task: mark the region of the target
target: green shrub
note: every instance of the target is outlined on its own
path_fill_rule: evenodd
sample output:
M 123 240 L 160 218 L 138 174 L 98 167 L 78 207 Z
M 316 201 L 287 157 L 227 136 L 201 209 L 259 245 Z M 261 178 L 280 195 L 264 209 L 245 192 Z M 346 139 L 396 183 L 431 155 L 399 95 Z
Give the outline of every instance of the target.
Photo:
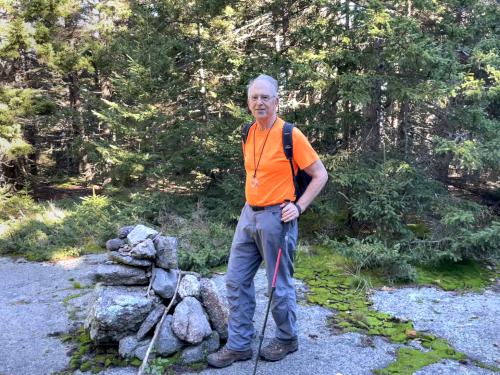
M 32 214 L 10 221 L 7 228 L 0 236 L 0 255 L 21 255 L 31 260 L 48 260 L 79 256 L 86 253 L 104 250 L 105 241 L 115 236 L 116 230 L 120 226 L 140 223 L 160 228 L 164 234 L 178 236 L 180 241 L 180 265 L 182 269 L 206 273 L 211 268 L 222 264 L 227 261 L 233 231 L 224 224 L 211 220 L 201 201 L 197 203 L 194 197 L 183 197 L 161 193 L 136 192 L 126 196 L 122 194 L 114 197 L 99 195 L 89 196 L 76 201 L 60 201 L 57 206 L 52 203 L 39 204 L 33 203 Z
M 415 275 L 414 265 L 431 265 L 446 261 L 458 262 L 466 259 L 493 260 L 500 258 L 500 225 L 486 209 L 475 203 L 452 197 L 444 188 L 407 163 L 396 159 L 389 159 L 385 162 L 367 161 L 351 161 L 347 159 L 330 165 L 331 181 L 320 207 L 321 211 L 336 210 L 342 214 L 342 220 L 336 220 L 335 229 L 324 231 L 321 235 L 334 239 L 336 245 L 361 268 L 383 268 L 388 275 L 395 279 L 413 280 Z M 315 226 L 318 227 L 317 221 L 331 222 L 332 218 L 325 214 L 318 216 Z M 328 228 L 328 224 L 321 224 L 322 229 Z
M 326 241 L 325 245 L 338 249 L 341 255 L 345 256 L 353 262 L 358 272 L 364 269 L 377 269 L 381 275 L 385 276 L 389 281 L 416 281 L 416 270 L 411 264 L 412 258 L 401 250 L 400 246 L 396 243 L 391 246 L 389 246 L 377 240 L 368 239 L 366 240 L 361 240 L 353 238 L 349 238 L 346 242 L 330 241 Z
M 232 238 L 233 230 L 223 224 L 210 222 L 207 217 L 203 207 L 200 202 L 189 220 L 184 221 L 183 225 L 176 231 L 180 241 L 180 248 L 179 261 L 181 269 L 192 270 L 205 274 L 212 268 L 227 262 Z
M 33 199 L 26 191 L 22 191 L 14 194 L 9 192 L 5 191 L 0 191 L 0 221 L 4 221 L 18 218 L 27 216 L 36 212 L 38 208 Z
M 56 111 L 57 107 L 57 105 L 54 101 L 49 98 L 45 96 L 39 96 L 34 99 L 33 108 L 33 112 L 37 114 L 38 115 L 48 115 L 52 114 Z
M 490 224 L 483 226 L 475 226 L 469 227 L 465 226 L 452 228 L 444 227 L 442 232 L 435 232 L 433 238 L 428 240 L 415 241 L 404 244 L 409 251 L 413 251 L 420 264 L 429 265 L 447 261 L 458 262 L 465 260 L 474 260 L 496 262 L 500 259 L 500 222 L 493 220 Z
M 95 163 L 95 173 L 100 176 L 111 177 L 114 185 L 121 187 L 129 187 L 145 178 L 146 174 L 146 168 L 150 163 L 150 154 L 146 153 L 128 151 L 114 145 L 102 144 L 97 143 L 83 145 L 90 158 L 90 162 Z
M 121 220 L 112 220 L 109 198 L 101 196 L 84 197 L 80 202 L 75 202 L 63 210 L 50 203 L 35 206 L 34 213 L 28 216 L 20 218 L 9 223 L 7 230 L 0 237 L 0 253 L 22 255 L 32 260 L 43 260 L 56 259 L 71 256 L 77 256 L 90 252 L 94 252 L 96 247 L 103 248 L 105 240 L 113 236 L 116 229 Z

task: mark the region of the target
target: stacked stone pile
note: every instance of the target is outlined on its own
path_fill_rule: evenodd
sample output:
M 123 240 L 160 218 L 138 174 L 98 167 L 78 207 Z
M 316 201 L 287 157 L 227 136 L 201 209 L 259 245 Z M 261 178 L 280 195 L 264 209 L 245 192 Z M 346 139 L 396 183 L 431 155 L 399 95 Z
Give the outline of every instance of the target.
M 97 284 L 94 291 L 94 296 L 84 327 L 89 330 L 91 339 L 97 344 L 119 343 L 119 352 L 122 357 L 144 359 L 156 328 L 169 304 L 174 299 L 172 306 L 162 323 L 153 350 L 154 355 L 166 357 L 180 351 L 183 363 L 188 364 L 203 360 L 206 355 L 215 351 L 220 347 L 220 340 L 227 340 L 227 329 L 228 309 L 226 299 L 219 291 L 213 281 L 192 272 L 183 272 L 178 269 L 178 240 L 174 237 L 163 236 L 155 230 L 142 225 L 121 227 L 116 238 L 109 240 L 106 245 L 110 257 L 106 263 L 99 265 L 94 277 Z M 174 296 L 180 272 L 181 278 L 178 293 Z

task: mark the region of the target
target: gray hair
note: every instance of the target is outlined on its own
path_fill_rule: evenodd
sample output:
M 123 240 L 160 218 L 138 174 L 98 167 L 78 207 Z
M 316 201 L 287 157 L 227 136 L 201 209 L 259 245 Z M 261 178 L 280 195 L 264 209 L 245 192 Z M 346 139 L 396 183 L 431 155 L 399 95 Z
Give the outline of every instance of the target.
M 273 94 L 274 96 L 278 96 L 278 84 L 277 80 L 270 76 L 269 75 L 261 74 L 255 78 L 250 81 L 247 86 L 247 96 L 248 96 L 251 86 L 258 80 L 263 80 L 269 83 L 273 89 Z

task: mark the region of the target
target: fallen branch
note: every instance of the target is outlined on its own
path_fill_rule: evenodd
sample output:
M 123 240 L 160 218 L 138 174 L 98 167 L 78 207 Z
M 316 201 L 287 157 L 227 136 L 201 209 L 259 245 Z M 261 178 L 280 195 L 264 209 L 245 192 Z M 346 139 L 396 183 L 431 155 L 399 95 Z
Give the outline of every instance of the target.
M 157 325 L 152 339 L 150 343 L 142 363 L 138 371 L 137 375 L 142 375 L 147 365 L 150 354 L 154 346 L 159 334 L 162 325 L 169 311 L 173 305 L 176 299 L 181 279 L 183 273 L 178 269 L 178 275 L 176 287 L 174 294 L 169 304 L 164 311 L 162 317 L 160 321 Z
M 151 273 L 150 282 L 147 289 L 146 294 L 145 296 L 149 298 L 150 297 L 150 293 L 155 276 L 154 271 L 154 267 L 151 268 Z

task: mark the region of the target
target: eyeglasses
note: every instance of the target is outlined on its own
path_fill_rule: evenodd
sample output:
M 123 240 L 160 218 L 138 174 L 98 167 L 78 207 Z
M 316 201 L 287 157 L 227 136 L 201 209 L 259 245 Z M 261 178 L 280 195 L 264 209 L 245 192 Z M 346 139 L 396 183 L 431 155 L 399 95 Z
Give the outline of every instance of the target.
M 275 98 L 275 96 L 265 95 L 252 95 L 254 96 L 250 96 L 249 99 L 254 102 L 257 102 L 259 99 L 260 98 L 263 102 L 267 103 L 268 102 L 273 98 Z

